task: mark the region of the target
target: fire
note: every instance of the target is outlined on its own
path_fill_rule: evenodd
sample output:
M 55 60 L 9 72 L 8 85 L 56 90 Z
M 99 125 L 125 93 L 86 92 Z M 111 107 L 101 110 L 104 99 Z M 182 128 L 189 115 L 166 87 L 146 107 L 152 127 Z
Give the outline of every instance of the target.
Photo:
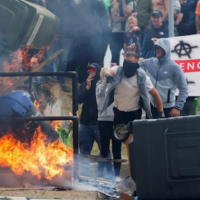
M 9 61 L 5 61 L 3 64 L 4 72 L 24 72 L 31 71 L 30 66 L 30 61 L 32 56 L 34 56 L 29 53 L 30 52 L 30 48 L 33 48 L 33 46 L 32 46 L 21 49 L 18 49 L 18 50 L 10 54 L 10 56 Z M 15 81 L 16 81 L 16 76 L 15 78 L 7 77 L 6 78 L 0 77 L 0 90 L 3 91 L 7 89 L 8 87 L 12 86 Z M 42 48 L 41 47 L 40 51 L 35 53 L 40 61 L 43 57 L 45 53 L 49 48 L 49 46 L 47 46 Z
M 51 124 L 54 129 L 54 130 L 58 132 L 59 128 L 60 130 L 61 125 L 61 121 L 52 121 Z
M 36 108 L 39 109 L 40 106 L 39 101 L 38 103 L 35 99 L 34 103 L 33 103 Z
M 56 140 L 55 142 L 51 143 L 45 143 L 46 135 L 41 132 L 40 126 L 35 132 L 31 142 L 30 143 L 23 143 L 17 139 L 13 133 L 8 133 L 3 136 L 0 140 L 0 166 L 5 167 L 10 167 L 15 174 L 22 175 L 26 171 L 30 172 L 36 176 L 40 179 L 44 173 L 45 178 L 49 180 L 56 176 L 63 175 L 64 170 L 61 166 L 68 164 L 72 164 L 73 160 L 73 150 L 63 144 L 60 140 Z
M 3 65 L 4 67 L 4 71 L 7 72 L 14 72 L 25 71 L 29 71 L 30 67 L 30 60 L 32 55 L 28 52 L 30 52 L 30 48 L 32 48 L 32 45 L 31 47 L 27 47 L 23 49 L 20 49 L 15 52 L 11 53 L 10 56 L 9 62 L 5 61 Z M 45 53 L 45 51 L 50 47 L 43 47 L 37 54 L 39 60 L 40 62 Z

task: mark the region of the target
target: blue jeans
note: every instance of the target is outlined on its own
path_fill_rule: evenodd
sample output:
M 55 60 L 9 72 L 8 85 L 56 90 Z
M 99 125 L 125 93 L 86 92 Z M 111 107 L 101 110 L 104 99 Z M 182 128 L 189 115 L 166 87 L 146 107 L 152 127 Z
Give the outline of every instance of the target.
M 90 155 L 91 152 L 93 147 L 94 141 L 96 141 L 98 145 L 98 146 L 100 150 L 100 140 L 98 126 L 96 125 L 88 125 L 88 126 L 81 124 L 79 130 L 79 143 L 80 153 L 83 154 Z M 106 174 L 111 174 L 112 168 L 112 163 L 108 163 L 106 166 L 106 168 L 109 173 Z M 84 170 L 82 166 L 82 175 L 88 176 L 86 175 L 88 175 L 85 169 Z M 110 151 L 109 152 L 107 158 L 111 158 Z
M 81 124 L 79 130 L 79 142 L 80 152 L 81 154 L 85 154 L 90 155 L 91 152 L 93 147 L 94 141 L 96 141 L 98 145 L 99 149 L 100 147 L 100 143 L 98 131 L 98 126 L 96 125 L 88 125 L 88 126 Z

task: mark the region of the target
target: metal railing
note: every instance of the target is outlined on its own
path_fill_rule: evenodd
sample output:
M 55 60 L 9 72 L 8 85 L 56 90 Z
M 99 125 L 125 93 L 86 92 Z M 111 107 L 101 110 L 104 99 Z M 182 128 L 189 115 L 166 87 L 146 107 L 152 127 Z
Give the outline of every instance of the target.
M 78 80 L 77 73 L 75 72 L 2 72 L 1 74 L 0 72 L 0 77 L 22 77 L 29 76 L 29 92 L 31 92 L 32 86 L 32 77 L 41 76 L 59 76 L 68 77 L 72 78 L 72 112 L 73 116 L 50 116 L 30 117 L 8 118 L 0 118 L 0 122 L 3 121 L 18 121 L 16 120 L 25 121 L 49 121 L 68 120 L 72 120 L 73 122 L 73 141 L 74 163 L 73 161 L 74 169 L 74 179 L 78 179 L 77 157 L 78 151 L 78 119 L 77 115 L 78 107 L 78 101 L 77 97 L 78 93 Z

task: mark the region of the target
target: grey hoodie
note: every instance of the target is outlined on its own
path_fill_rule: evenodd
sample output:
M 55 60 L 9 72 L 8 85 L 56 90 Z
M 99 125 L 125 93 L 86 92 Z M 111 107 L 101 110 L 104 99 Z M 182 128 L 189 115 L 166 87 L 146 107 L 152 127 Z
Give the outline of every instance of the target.
M 164 49 L 165 53 L 165 55 L 161 58 L 160 59 L 156 58 L 152 58 L 139 62 L 140 67 L 142 67 L 150 78 L 153 84 L 159 93 L 162 99 L 163 105 L 164 108 L 168 108 L 173 107 L 177 108 L 178 110 L 182 110 L 183 107 L 185 102 L 188 95 L 188 89 L 186 81 L 186 79 L 182 70 L 179 65 L 176 64 L 171 58 L 171 51 L 170 42 L 166 39 L 163 38 L 158 40 L 158 41 L 154 44 L 159 46 Z M 177 101 L 175 103 L 175 93 L 177 86 L 179 90 L 179 93 Z M 150 96 L 152 105 L 156 107 L 154 102 L 152 98 Z
M 114 101 L 111 105 L 110 104 L 104 112 L 100 113 L 102 107 L 104 103 L 106 96 L 106 88 L 108 87 L 107 80 L 105 77 L 103 81 L 101 81 L 101 79 L 98 83 L 97 81 L 96 88 L 96 98 L 98 109 L 99 114 L 98 115 L 98 121 L 113 121 L 114 119 L 114 111 L 113 113 Z

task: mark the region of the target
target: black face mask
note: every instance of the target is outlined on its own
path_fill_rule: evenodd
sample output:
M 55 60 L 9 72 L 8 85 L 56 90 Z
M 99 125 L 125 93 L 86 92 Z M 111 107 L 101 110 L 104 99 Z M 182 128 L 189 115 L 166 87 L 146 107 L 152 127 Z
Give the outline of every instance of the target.
M 137 71 L 138 67 L 139 69 L 139 64 L 138 63 L 134 63 L 124 60 L 123 67 L 125 77 L 129 78 L 133 76 Z

